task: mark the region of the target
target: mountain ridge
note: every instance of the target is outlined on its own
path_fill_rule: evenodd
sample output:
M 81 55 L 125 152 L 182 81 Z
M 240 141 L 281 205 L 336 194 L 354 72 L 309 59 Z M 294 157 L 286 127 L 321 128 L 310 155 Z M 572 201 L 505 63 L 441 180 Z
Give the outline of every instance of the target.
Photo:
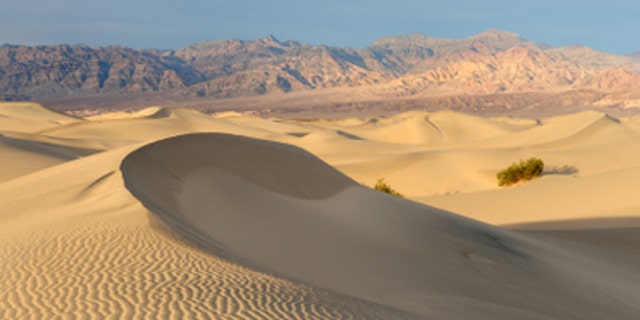
M 476 95 L 537 92 L 548 93 L 587 90 L 594 90 L 604 94 L 640 89 L 640 60 L 631 55 L 620 56 L 575 45 L 554 48 L 527 40 L 515 33 L 492 29 L 463 39 L 435 38 L 416 33 L 408 35 L 380 38 L 364 49 L 308 44 L 292 40 L 281 41 L 272 35 L 254 40 L 225 39 L 213 41 L 203 41 L 175 50 L 133 49 L 121 46 L 91 47 L 84 45 L 60 45 L 38 46 L 0 45 L 0 98 L 7 100 L 27 100 L 95 96 L 120 96 L 129 94 L 158 93 L 187 98 L 235 98 L 334 88 L 360 88 L 377 97 L 416 97 L 467 94 Z

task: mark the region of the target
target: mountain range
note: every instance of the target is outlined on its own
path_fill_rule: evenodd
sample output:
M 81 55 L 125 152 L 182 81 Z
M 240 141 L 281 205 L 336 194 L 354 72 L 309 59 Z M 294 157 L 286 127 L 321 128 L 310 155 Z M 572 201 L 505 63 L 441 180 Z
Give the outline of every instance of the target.
M 39 100 L 56 98 L 107 97 L 146 93 L 155 93 L 184 98 L 212 97 L 217 99 L 269 95 L 279 95 L 300 91 L 318 91 L 334 88 L 350 88 L 375 99 L 411 99 L 425 97 L 438 97 L 519 94 L 565 94 L 569 92 L 588 92 L 589 100 L 581 103 L 615 105 L 637 96 L 636 90 L 640 88 L 640 57 L 636 54 L 624 56 L 597 51 L 581 45 L 553 47 L 527 40 L 514 33 L 497 30 L 490 30 L 464 39 L 444 39 L 415 34 L 383 38 L 362 49 L 332 47 L 323 45 L 311 45 L 295 41 L 280 41 L 272 36 L 250 41 L 242 40 L 225 40 L 200 42 L 177 50 L 167 51 L 110 46 L 93 48 L 85 45 L 24 46 L 4 45 L 0 47 L 0 100 Z

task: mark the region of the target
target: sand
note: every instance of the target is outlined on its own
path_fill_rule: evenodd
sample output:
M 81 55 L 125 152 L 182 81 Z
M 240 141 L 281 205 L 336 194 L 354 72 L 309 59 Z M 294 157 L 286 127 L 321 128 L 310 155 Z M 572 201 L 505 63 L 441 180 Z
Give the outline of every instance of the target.
M 480 118 L 448 112 L 412 112 L 389 117 L 304 121 L 265 119 L 237 114 L 208 116 L 189 110 L 153 108 L 134 114 L 117 114 L 81 119 L 56 114 L 36 104 L 5 104 L 0 106 L 0 151 L 5 155 L 0 173 L 0 319 L 72 318 L 325 319 L 636 319 L 640 315 L 638 237 L 633 236 L 640 221 L 640 200 L 634 197 L 640 172 L 640 122 L 636 118 L 616 119 L 595 111 L 542 119 Z M 513 188 L 498 188 L 494 173 L 512 162 L 530 156 L 540 156 L 548 166 L 543 177 Z M 382 176 L 409 199 L 383 194 L 366 187 Z

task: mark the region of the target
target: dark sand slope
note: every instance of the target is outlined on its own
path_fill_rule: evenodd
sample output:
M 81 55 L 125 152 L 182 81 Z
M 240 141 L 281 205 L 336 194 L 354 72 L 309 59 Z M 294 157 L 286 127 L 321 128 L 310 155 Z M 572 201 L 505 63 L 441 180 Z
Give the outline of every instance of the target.
M 198 245 L 206 247 L 226 258 L 265 272 L 435 319 L 638 319 L 640 315 L 640 276 L 637 259 L 624 259 L 625 252 L 620 252 L 610 263 L 586 244 L 571 245 L 552 237 L 541 237 L 507 231 L 427 206 L 383 194 L 361 186 L 307 152 L 288 145 L 225 134 L 191 134 L 158 141 L 127 155 L 120 168 L 129 191 L 159 217 Z

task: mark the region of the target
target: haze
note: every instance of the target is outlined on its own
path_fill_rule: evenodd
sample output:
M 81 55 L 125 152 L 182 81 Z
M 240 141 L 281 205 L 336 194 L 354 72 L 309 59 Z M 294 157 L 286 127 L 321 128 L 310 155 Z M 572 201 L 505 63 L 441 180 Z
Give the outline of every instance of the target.
M 363 47 L 384 36 L 417 33 L 438 37 L 464 38 L 486 29 L 495 28 L 515 32 L 527 39 L 533 39 L 555 46 L 561 46 L 578 43 L 603 51 L 624 54 L 640 50 L 636 35 L 628 31 L 640 29 L 640 5 L 633 1 L 508 1 L 502 0 L 480 1 L 457 0 L 449 1 L 419 1 L 411 0 L 389 1 L 339 1 L 335 0 L 319 1 L 268 0 L 214 1 L 197 0 L 183 1 L 123 1 L 32 0 L 26 1 L 6 0 L 0 13 L 0 43 L 35 45 L 66 43 L 70 44 L 83 43 L 93 46 L 118 45 L 141 48 L 176 49 L 198 41 L 234 38 L 252 40 L 272 33 L 280 39 L 295 39 L 310 43 L 340 46 Z

